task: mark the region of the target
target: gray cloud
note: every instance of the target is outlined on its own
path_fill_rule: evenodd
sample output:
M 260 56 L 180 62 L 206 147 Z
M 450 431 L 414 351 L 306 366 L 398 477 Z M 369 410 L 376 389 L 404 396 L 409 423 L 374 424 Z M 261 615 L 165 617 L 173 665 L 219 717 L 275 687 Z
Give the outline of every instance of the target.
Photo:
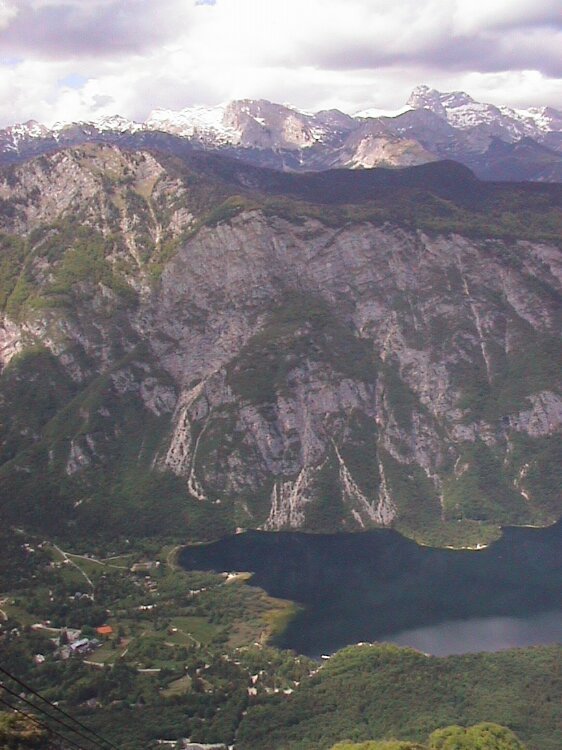
M 181 5 L 171 0 L 94 0 L 85 3 L 78 0 L 62 0 L 44 5 L 35 5 L 29 0 L 21 0 L 18 4 L 18 12 L 0 30 L 0 47 L 9 55 L 24 55 L 29 58 L 45 58 L 51 60 L 98 56 L 106 58 L 123 54 L 141 54 L 156 46 L 176 37 L 188 17 L 181 10 Z
M 107 95 L 95 95 L 92 99 L 92 108 L 94 112 L 108 105 L 114 105 L 115 101 L 114 97 Z
M 562 77 L 562 23 L 547 27 L 511 27 L 509 31 L 500 33 L 484 31 L 475 35 L 464 35 L 444 34 L 426 41 L 418 40 L 418 44 L 381 45 L 364 42 L 357 44 L 320 43 L 305 49 L 299 61 L 303 64 L 314 65 L 331 70 L 364 70 L 390 67 L 395 65 L 408 66 L 421 66 L 446 71 L 485 73 L 529 69 L 537 70 L 550 77 Z
M 420 65 L 458 71 L 494 72 L 515 69 L 537 69 L 550 76 L 562 76 L 562 57 L 557 46 L 562 40 L 562 17 L 558 0 L 515 0 L 511 2 L 489 0 L 488 5 L 461 2 L 436 8 L 432 0 L 406 1 L 395 6 L 385 0 L 353 0 L 341 4 L 341 25 L 324 35 L 320 18 L 316 37 L 308 27 L 300 38 L 288 39 L 285 51 L 271 53 L 268 63 L 289 67 L 299 64 L 334 70 L 366 70 L 401 65 Z M 63 60 L 92 57 L 110 59 L 128 55 L 141 55 L 168 42 L 174 43 L 188 32 L 197 6 L 221 6 L 214 0 L 113 0 L 19 0 L 11 8 L 0 31 L 0 46 L 5 56 L 23 56 L 34 59 Z M 358 27 L 353 21 L 355 13 L 362 13 L 367 22 Z M 282 48 L 274 27 L 271 32 L 274 49 Z M 339 0 L 328 0 L 327 7 L 337 7 Z
M 532 3 L 525 3 L 520 8 L 515 4 L 510 4 L 504 7 L 503 12 L 494 12 L 494 4 L 490 2 L 490 10 L 486 26 L 488 30 L 499 30 L 545 28 L 562 29 L 562 17 L 559 0 L 538 0 Z

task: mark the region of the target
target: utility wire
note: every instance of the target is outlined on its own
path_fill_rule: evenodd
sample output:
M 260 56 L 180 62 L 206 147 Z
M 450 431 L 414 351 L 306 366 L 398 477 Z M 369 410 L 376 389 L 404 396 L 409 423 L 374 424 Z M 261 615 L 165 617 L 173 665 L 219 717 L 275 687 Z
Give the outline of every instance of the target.
M 17 699 L 21 701 L 35 710 L 45 715 L 46 717 L 60 725 L 68 731 L 70 731 L 81 736 L 97 747 L 105 750 L 100 743 L 92 739 L 80 731 L 75 729 L 56 717 L 53 716 L 47 712 L 41 707 L 37 706 L 27 699 L 23 697 L 16 692 L 12 690 L 2 683 L 0 683 L 0 688 L 4 690 Z
M 49 726 L 45 723 L 41 721 L 36 717 L 14 706 L 0 697 L 0 703 L 6 706 L 10 709 L 22 715 L 48 731 L 49 733 L 62 739 L 65 744 L 74 746 L 78 750 L 86 750 L 82 746 L 68 739 L 63 735 Z M 54 748 L 54 743 L 51 742 Z
M 44 697 L 37 691 L 20 679 L 16 677 L 0 666 L 0 672 L 8 677 L 19 685 L 28 692 L 32 694 L 48 705 L 53 709 L 61 714 L 88 732 L 96 737 L 102 742 L 116 750 L 120 750 L 111 741 L 107 740 L 90 728 Z M 77 730 L 72 728 L 72 730 L 78 734 L 83 734 Z M 92 741 L 89 737 L 85 737 L 90 741 Z

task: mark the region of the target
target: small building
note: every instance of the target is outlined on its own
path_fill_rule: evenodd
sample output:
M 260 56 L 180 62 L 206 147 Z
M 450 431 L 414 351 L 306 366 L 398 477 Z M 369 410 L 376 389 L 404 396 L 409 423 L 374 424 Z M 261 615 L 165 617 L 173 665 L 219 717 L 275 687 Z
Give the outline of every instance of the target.
M 78 629 L 74 628 L 66 628 L 66 633 L 68 641 L 69 644 L 74 642 L 80 639 L 81 633 L 82 632 Z
M 110 637 L 113 633 L 113 628 L 108 625 L 104 625 L 96 628 L 96 633 L 101 636 L 106 637 Z
M 130 570 L 134 573 L 144 572 L 148 572 L 156 568 L 160 565 L 159 561 L 147 561 L 143 562 L 138 562 L 133 564 Z
M 90 642 L 88 638 L 83 638 L 70 644 L 70 651 L 72 655 L 81 654 L 87 654 L 91 649 Z

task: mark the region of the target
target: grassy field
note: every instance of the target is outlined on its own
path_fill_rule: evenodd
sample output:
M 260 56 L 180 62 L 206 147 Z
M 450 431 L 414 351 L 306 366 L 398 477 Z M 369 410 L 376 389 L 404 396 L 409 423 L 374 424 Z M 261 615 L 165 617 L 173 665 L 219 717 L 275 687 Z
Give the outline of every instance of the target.
M 191 690 L 192 683 L 192 679 L 187 675 L 170 683 L 166 689 L 162 691 L 162 695 L 167 698 L 185 694 Z
M 177 629 L 177 633 L 167 636 L 167 640 L 172 643 L 185 641 L 186 635 L 189 640 L 204 644 L 210 643 L 220 630 L 203 617 L 191 616 L 172 617 L 171 622 L 171 627 Z

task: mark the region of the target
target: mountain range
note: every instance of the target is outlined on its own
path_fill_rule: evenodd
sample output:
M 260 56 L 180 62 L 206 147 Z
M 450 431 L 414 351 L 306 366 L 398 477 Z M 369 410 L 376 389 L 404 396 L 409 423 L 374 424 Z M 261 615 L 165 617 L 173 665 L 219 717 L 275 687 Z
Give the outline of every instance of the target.
M 154 110 L 143 124 L 118 116 L 104 117 L 87 122 L 57 123 L 50 129 L 33 121 L 0 130 L 0 164 L 17 163 L 32 156 L 90 142 L 115 144 L 128 149 L 145 148 L 181 155 L 188 148 L 218 152 L 259 165 L 287 171 L 305 171 L 335 168 L 406 167 L 444 159 L 455 160 L 471 168 L 479 178 L 487 180 L 505 180 L 562 181 L 562 112 L 550 107 L 532 108 L 524 110 L 479 103 L 463 92 L 441 93 L 426 86 L 418 86 L 412 93 L 404 107 L 394 112 L 368 109 L 351 116 L 334 109 L 311 113 L 263 100 L 242 100 L 211 108 L 193 107 L 178 111 Z

